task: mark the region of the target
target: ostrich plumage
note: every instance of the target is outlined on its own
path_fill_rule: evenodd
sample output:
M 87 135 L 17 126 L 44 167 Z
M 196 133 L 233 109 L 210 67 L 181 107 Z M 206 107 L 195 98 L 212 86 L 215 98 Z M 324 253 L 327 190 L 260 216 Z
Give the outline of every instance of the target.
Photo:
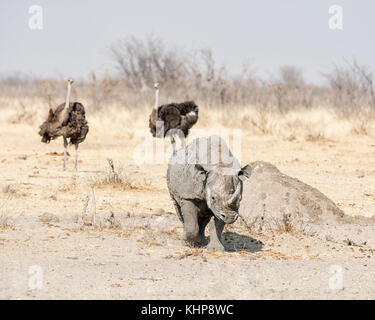
M 189 133 L 190 128 L 197 122 L 198 118 L 199 107 L 195 103 L 194 101 L 188 101 L 180 103 L 171 103 L 159 106 L 159 84 L 155 82 L 155 104 L 149 118 L 149 127 L 152 135 L 158 138 L 162 138 L 169 136 L 171 140 L 173 151 L 176 152 L 176 149 L 174 136 L 177 135 L 180 139 L 183 146 L 185 146 L 185 139 Z
M 54 109 L 50 108 L 47 120 L 40 126 L 39 136 L 43 136 L 41 142 L 48 143 L 60 136 L 70 139 L 70 144 L 78 144 L 84 141 L 88 131 L 88 125 L 85 116 L 85 110 L 83 105 L 78 102 L 71 102 L 68 109 L 65 108 L 65 103 L 59 105 Z
M 171 129 L 176 129 L 181 130 L 185 138 L 189 133 L 189 129 L 197 122 L 198 118 L 198 113 L 199 109 L 197 105 L 192 101 L 189 101 L 181 103 L 172 103 L 159 106 L 158 109 L 153 109 L 153 110 L 150 116 L 149 125 L 151 133 L 155 137 L 157 136 L 156 127 L 156 121 L 164 121 L 164 127 L 162 133 L 162 137 L 165 137 Z
M 84 106 L 78 102 L 71 102 L 67 109 L 65 103 L 59 105 L 55 108 L 49 110 L 49 114 L 47 119 L 40 127 L 39 135 L 42 136 L 41 142 L 48 143 L 62 135 L 64 142 L 64 171 L 66 166 L 66 149 L 68 145 L 68 138 L 70 144 L 75 144 L 76 153 L 75 170 L 77 170 L 77 159 L 78 145 L 85 140 L 87 134 L 89 129 L 86 119 Z

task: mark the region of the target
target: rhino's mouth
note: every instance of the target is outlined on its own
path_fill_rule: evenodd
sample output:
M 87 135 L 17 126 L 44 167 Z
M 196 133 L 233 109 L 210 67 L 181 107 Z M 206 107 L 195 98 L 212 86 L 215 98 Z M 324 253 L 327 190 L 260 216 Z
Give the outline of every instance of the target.
M 216 216 L 220 219 L 227 224 L 229 224 L 234 223 L 237 219 L 239 215 L 238 216 L 238 212 L 218 212 L 220 213 Z
M 209 207 L 216 217 L 224 222 L 224 223 L 229 224 L 233 223 L 237 220 L 238 216 L 238 207 L 236 207 L 233 198 L 234 200 L 233 194 L 226 204 L 228 205 L 229 201 L 232 208 L 231 208 L 221 205 L 217 205 L 217 203 L 215 203 L 215 198 L 211 196 L 211 191 L 208 187 L 206 190 L 206 199 L 208 207 Z M 234 196 L 238 197 L 238 193 L 236 190 L 236 195 Z M 236 188 L 239 189 L 241 188 Z

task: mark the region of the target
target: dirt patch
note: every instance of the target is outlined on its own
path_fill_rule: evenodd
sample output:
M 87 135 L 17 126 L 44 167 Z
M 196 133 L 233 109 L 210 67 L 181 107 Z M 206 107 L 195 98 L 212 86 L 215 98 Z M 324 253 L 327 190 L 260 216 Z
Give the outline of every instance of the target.
M 46 155 L 51 156 L 64 156 L 64 153 L 62 152 L 58 153 L 60 152 L 48 152 L 50 153 L 46 153 Z M 65 153 L 70 157 L 70 153 L 69 152 Z

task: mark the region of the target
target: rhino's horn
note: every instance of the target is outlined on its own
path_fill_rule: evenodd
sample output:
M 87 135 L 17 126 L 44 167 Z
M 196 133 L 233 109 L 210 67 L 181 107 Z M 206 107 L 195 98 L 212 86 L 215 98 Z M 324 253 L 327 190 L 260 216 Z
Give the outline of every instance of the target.
M 241 186 L 239 183 L 235 191 L 232 195 L 228 200 L 226 204 L 229 205 L 233 204 L 233 202 L 237 199 L 240 194 L 241 190 Z

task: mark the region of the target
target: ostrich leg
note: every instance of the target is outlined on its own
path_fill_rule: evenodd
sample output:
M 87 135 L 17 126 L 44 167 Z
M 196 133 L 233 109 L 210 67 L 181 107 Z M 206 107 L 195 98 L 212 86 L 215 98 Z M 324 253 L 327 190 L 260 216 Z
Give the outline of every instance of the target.
M 77 173 L 78 154 L 78 144 L 75 144 L 75 165 L 74 169 Z
M 68 142 L 65 136 L 63 136 L 64 142 L 64 155 L 63 170 L 64 171 L 66 170 L 66 166 L 67 150 Z

